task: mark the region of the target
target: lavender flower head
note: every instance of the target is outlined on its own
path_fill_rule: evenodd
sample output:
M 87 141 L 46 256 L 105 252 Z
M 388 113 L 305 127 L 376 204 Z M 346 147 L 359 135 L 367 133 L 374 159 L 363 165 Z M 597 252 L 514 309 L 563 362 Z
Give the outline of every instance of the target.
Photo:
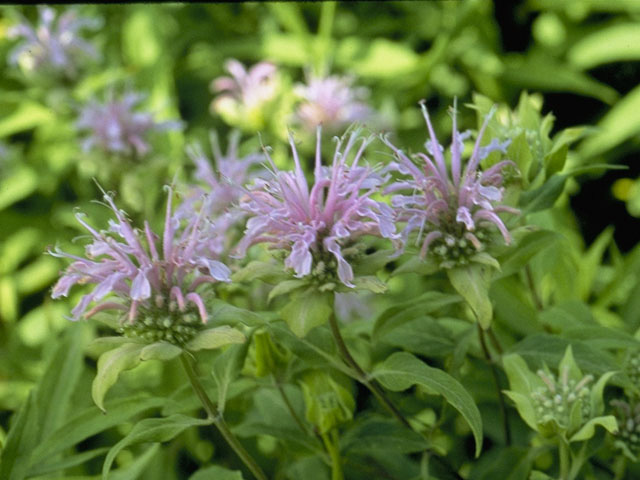
M 402 235 L 405 244 L 412 230 L 418 229 L 417 242 L 422 241 L 420 255 L 424 258 L 428 251 L 440 259 L 442 267 L 447 268 L 466 262 L 470 256 L 484 249 L 483 240 L 487 238 L 489 226 L 494 226 L 499 230 L 507 244 L 511 241 L 510 233 L 497 213 L 504 212 L 518 214 L 519 210 L 500 204 L 503 194 L 503 168 L 514 163 L 508 160 L 499 162 L 483 172 L 479 171 L 479 163 L 493 151 L 506 152 L 509 141 L 501 143 L 494 139 L 485 147 L 480 146 L 490 115 L 486 119 L 479 132 L 470 158 L 463 169 L 463 158 L 464 140 L 470 136 L 470 132 L 457 132 L 456 106 L 454 102 L 452 140 L 449 150 L 450 158 L 450 170 L 445 164 L 445 149 L 438 143 L 425 104 L 420 104 L 431 138 L 425 143 L 428 155 L 420 152 L 416 156 L 423 165 L 419 167 L 402 151 L 393 145 L 386 137 L 382 139 L 393 151 L 397 160 L 389 165 L 388 169 L 397 171 L 410 178 L 401 179 L 387 187 L 386 192 L 411 192 L 395 194 L 392 198 L 392 204 L 398 214 L 398 219 L 407 223 Z
M 44 70 L 63 73 L 71 78 L 77 73 L 77 60 L 82 56 L 98 60 L 99 55 L 95 48 L 80 36 L 80 31 L 84 29 L 96 30 L 100 27 L 101 21 L 95 18 L 79 17 L 74 10 L 68 10 L 56 18 L 55 10 L 47 6 L 38 6 L 39 23 L 37 27 L 31 25 L 26 19 L 11 28 L 8 33 L 10 38 L 20 38 L 24 40 L 9 53 L 9 63 L 14 65 L 19 64 L 31 71 Z
M 229 136 L 229 142 L 226 153 L 222 153 L 216 132 L 212 131 L 209 136 L 213 154 L 213 163 L 206 155 L 200 145 L 192 145 L 187 150 L 188 155 L 195 165 L 196 169 L 194 177 L 199 180 L 199 184 L 191 186 L 183 202 L 176 212 L 176 219 L 190 218 L 197 206 L 204 212 L 203 229 L 208 234 L 204 235 L 205 246 L 212 258 L 219 258 L 227 249 L 229 241 L 229 231 L 239 224 L 246 214 L 237 204 L 244 192 L 241 186 L 246 184 L 255 176 L 249 172 L 252 166 L 262 162 L 263 158 L 259 153 L 252 153 L 240 158 L 238 150 L 240 135 L 239 131 L 233 131 Z
M 183 123 L 176 121 L 155 122 L 153 114 L 146 112 L 137 112 L 133 109 L 146 97 L 141 94 L 130 92 L 126 94 L 119 100 L 113 98 L 113 93 L 111 92 L 106 102 L 102 103 L 92 100 L 82 110 L 76 125 L 78 129 L 90 131 L 82 143 L 83 150 L 88 151 L 95 147 L 99 148 L 108 153 L 115 153 L 129 155 L 134 153 L 139 157 L 145 155 L 151 149 L 145 139 L 148 133 L 152 131 L 162 131 L 181 128 Z
M 87 318 L 101 311 L 113 309 L 125 312 L 130 325 L 137 324 L 155 328 L 153 340 L 188 341 L 180 336 L 186 333 L 172 327 L 207 322 L 208 316 L 202 296 L 197 290 L 200 285 L 218 282 L 230 282 L 230 272 L 228 266 L 199 254 L 203 235 L 200 228 L 203 220 L 203 214 L 192 217 L 182 229 L 172 214 L 171 188 L 169 194 L 162 240 L 153 232 L 146 220 L 142 231 L 133 228 L 123 212 L 117 208 L 110 195 L 105 194 L 104 199 L 115 215 L 115 220 L 110 220 L 108 231 L 97 231 L 84 220 L 84 215 L 77 213 L 76 218 L 91 235 L 93 242 L 86 246 L 86 258 L 66 253 L 56 249 L 51 255 L 73 260 L 54 287 L 52 298 L 66 297 L 71 287 L 77 284 L 95 284 L 94 290 L 84 295 L 72 311 L 72 319 Z M 91 303 L 96 305 L 87 312 Z
M 214 79 L 211 84 L 211 91 L 219 94 L 214 100 L 211 106 L 213 111 L 238 119 L 249 117 L 249 122 L 258 123 L 253 117 L 261 117 L 261 110 L 269 102 L 274 99 L 277 92 L 277 71 L 276 66 L 268 62 L 260 62 L 247 70 L 238 60 L 230 59 L 225 64 L 225 68 L 231 76 L 224 76 Z
M 369 94 L 368 88 L 357 88 L 352 86 L 354 79 L 350 77 L 344 77 L 335 75 L 324 77 L 319 77 L 308 75 L 307 84 L 300 84 L 296 86 L 295 91 L 303 100 L 296 112 L 297 120 L 303 124 L 308 130 L 313 131 L 319 124 L 328 129 L 334 131 L 352 123 L 364 121 L 373 115 L 372 109 L 363 101 Z
M 271 180 L 257 179 L 239 205 L 250 214 L 244 236 L 238 247 L 239 256 L 244 255 L 249 246 L 259 243 L 266 243 L 276 248 L 288 251 L 285 266 L 292 269 L 298 278 L 310 275 L 320 278 L 337 273 L 338 281 L 349 287 L 353 287 L 354 272 L 347 258 L 357 252 L 354 243 L 362 235 L 373 235 L 396 240 L 394 221 L 390 206 L 371 198 L 385 180 L 367 166 L 359 165 L 365 150 L 374 137 L 361 138 L 356 130 L 350 134 L 343 149 L 343 139 L 338 139 L 331 167 L 323 167 L 321 163 L 321 129 L 317 128 L 314 183 L 310 188 L 304 175 L 293 138 L 289 136 L 295 167 L 294 171 L 278 171 L 267 151 L 265 153 L 273 170 Z M 347 157 L 355 150 L 353 162 L 347 165 Z

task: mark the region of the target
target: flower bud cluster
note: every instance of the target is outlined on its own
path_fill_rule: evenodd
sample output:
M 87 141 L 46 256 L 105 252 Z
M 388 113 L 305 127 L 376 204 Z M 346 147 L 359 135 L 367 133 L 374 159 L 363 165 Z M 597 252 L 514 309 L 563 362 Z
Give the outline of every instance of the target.
M 483 227 L 476 231 L 473 239 L 465 238 L 463 234 L 457 235 L 448 233 L 434 241 L 431 246 L 431 253 L 441 268 L 453 268 L 459 266 L 468 264 L 472 256 L 485 249 L 484 240 L 488 239 L 488 234 Z
M 184 346 L 196 335 L 203 325 L 197 309 L 190 305 L 181 310 L 175 301 L 166 302 L 163 296 L 157 295 L 155 304 L 147 308 L 139 308 L 139 321 L 122 324 L 117 332 L 131 338 L 140 338 L 149 343 L 164 341 L 176 345 Z
M 623 400 L 613 400 L 609 403 L 614 407 L 614 412 L 618 425 L 618 433 L 617 435 L 633 455 L 640 456 L 640 402 L 634 402 L 630 403 Z
M 580 401 L 580 408 L 583 419 L 590 418 L 592 414 L 589 399 L 591 394 L 591 390 L 588 384 L 593 381 L 593 375 L 587 375 L 578 381 L 569 378 L 568 368 L 563 368 L 558 379 L 552 374 L 539 369 L 537 373 L 544 383 L 546 387 L 541 387 L 532 393 L 533 401 L 538 423 L 546 423 L 554 420 L 562 428 L 568 428 L 571 420 L 571 414 L 576 404 Z

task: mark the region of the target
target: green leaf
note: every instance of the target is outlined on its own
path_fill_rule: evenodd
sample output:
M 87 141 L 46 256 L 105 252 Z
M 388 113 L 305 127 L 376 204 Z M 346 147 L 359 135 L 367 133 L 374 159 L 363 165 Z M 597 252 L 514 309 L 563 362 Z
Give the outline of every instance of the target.
M 76 454 L 49 463 L 41 464 L 38 463 L 29 470 L 29 476 L 34 476 L 50 474 L 64 470 L 78 465 L 82 465 L 96 457 L 100 456 L 108 452 L 111 447 L 103 447 Z
M 353 282 L 356 290 L 365 290 L 369 291 L 373 293 L 385 293 L 388 289 L 387 285 L 376 277 L 374 276 L 359 276 L 354 279 Z
M 567 57 L 570 62 L 579 68 L 586 70 L 605 63 L 636 60 L 640 59 L 640 34 L 637 23 L 624 23 L 599 28 L 588 35 L 581 36 L 577 42 L 567 51 Z
M 17 169 L 9 176 L 0 180 L 0 211 L 13 204 L 27 197 L 33 193 L 38 186 L 38 175 L 34 170 L 25 166 Z
M 230 324 L 234 325 L 240 323 L 250 326 L 264 325 L 268 320 L 267 314 L 263 313 L 259 314 L 251 311 L 236 307 L 222 300 L 214 299 L 208 304 L 211 317 L 217 323 Z
M 45 123 L 53 121 L 55 117 L 51 110 L 37 103 L 28 100 L 21 102 L 17 110 L 5 116 L 0 121 L 0 138 L 12 135 L 16 133 L 34 128 Z
M 268 300 L 269 302 L 274 298 L 281 295 L 289 293 L 295 290 L 303 287 L 309 284 L 307 281 L 302 279 L 292 279 L 280 282 L 271 290 L 268 296 Z
M 140 361 L 155 360 L 162 360 L 160 361 L 170 360 L 179 356 L 182 352 L 182 348 L 167 342 L 158 342 L 144 346 L 140 352 Z
M 476 443 L 476 457 L 480 454 L 482 447 L 482 420 L 476 404 L 465 388 L 454 378 L 442 370 L 431 367 L 409 353 L 399 352 L 393 354 L 375 368 L 374 375 L 385 388 L 394 391 L 400 391 L 405 390 L 415 384 L 423 386 L 430 391 L 440 394 L 462 415 L 471 428 Z
M 92 397 L 97 406 L 104 412 L 106 412 L 103 405 L 104 396 L 110 388 L 114 385 L 122 371 L 131 369 L 138 365 L 141 361 L 140 356 L 141 352 L 145 346 L 144 344 L 128 343 L 109 351 L 101 355 L 98 361 L 96 378 L 95 376 L 92 386 Z
M 241 472 L 237 471 L 233 471 L 216 465 L 206 467 L 202 468 L 189 477 L 189 480 L 209 480 L 213 479 L 218 480 L 245 480 Z
M 109 480 L 136 480 L 145 470 L 150 462 L 158 452 L 160 449 L 160 444 L 154 444 L 142 455 L 138 456 L 132 463 L 123 468 L 114 471 L 109 474 Z
M 595 156 L 603 153 L 613 148 L 640 132 L 640 119 L 637 113 L 640 108 L 640 85 L 629 92 L 610 109 L 598 124 L 598 132 L 584 140 L 580 145 L 579 150 L 579 154 L 587 156 Z
M 547 209 L 552 207 L 563 192 L 566 181 L 568 176 L 564 174 L 558 174 L 556 173 L 547 179 L 543 185 L 533 190 L 523 192 L 520 197 L 520 206 L 523 210 L 523 213 L 529 213 Z
M 373 78 L 390 78 L 409 73 L 418 66 L 420 57 L 410 48 L 406 45 L 381 38 L 377 38 L 367 44 L 367 51 L 355 58 L 353 58 L 349 65 L 350 69 L 359 76 Z M 380 67 L 384 64 L 384 68 Z
M 574 355 L 583 371 L 599 376 L 618 369 L 617 364 L 611 355 L 596 349 L 582 341 L 570 340 L 546 333 L 539 333 L 527 337 L 509 349 L 509 353 L 517 353 L 526 359 L 528 363 L 536 368 L 540 368 L 543 364 L 552 365 L 558 365 L 565 353 L 567 346 L 571 345 Z
M 36 447 L 33 453 L 34 462 L 42 462 L 53 455 L 70 447 L 98 433 L 123 423 L 135 416 L 147 410 L 160 407 L 167 401 L 163 398 L 149 397 L 145 395 L 137 395 L 130 397 L 110 401 L 106 403 L 107 414 L 103 414 L 96 406 L 92 406 L 80 412 L 57 430 Z
M 422 435 L 407 429 L 394 420 L 377 417 L 373 417 L 363 421 L 346 431 L 341 438 L 341 448 L 347 454 L 351 452 L 369 455 L 379 452 L 385 454 L 406 454 L 424 451 L 428 448 L 428 444 Z
M 225 404 L 228 394 L 228 390 L 231 383 L 236 379 L 244 364 L 250 343 L 249 341 L 243 342 L 238 345 L 232 345 L 218 356 L 215 360 L 213 366 L 212 375 L 218 387 L 218 408 L 220 412 L 224 412 Z
M 103 480 L 107 480 L 111 466 L 119 452 L 128 447 L 135 444 L 150 442 L 165 442 L 172 439 L 189 427 L 208 425 L 214 422 L 212 419 L 198 419 L 178 414 L 163 418 L 155 418 L 145 419 L 137 423 L 133 428 L 129 434 L 112 447 L 107 455 L 103 466 L 102 475 Z
M 600 425 L 612 434 L 617 433 L 618 429 L 616 418 L 612 415 L 605 416 L 602 416 L 591 419 L 568 440 L 572 442 L 584 441 L 592 438 L 595 433 L 595 426 Z
M 589 76 L 560 62 L 549 55 L 532 55 L 528 57 L 511 53 L 504 59 L 505 67 L 502 76 L 502 80 L 512 84 L 517 85 L 521 88 L 530 88 L 550 91 L 569 92 L 596 98 L 608 104 L 615 102 L 619 94 L 611 87 L 595 80 Z
M 319 292 L 314 286 L 302 292 L 298 292 L 292 297 L 287 305 L 280 312 L 283 318 L 295 334 L 300 337 L 304 337 L 312 329 L 327 322 L 328 318 L 332 313 L 332 303 L 333 293 L 329 292 Z
M 501 271 L 496 274 L 497 278 L 509 276 L 520 271 L 531 259 L 554 243 L 561 237 L 559 233 L 548 230 L 537 230 L 528 234 L 519 241 L 516 248 L 511 248 L 507 254 L 500 258 Z
M 225 325 L 223 326 L 207 329 L 201 331 L 187 344 L 187 348 L 192 351 L 196 351 L 206 349 L 215 349 L 226 345 L 233 344 L 244 343 L 246 339 L 245 335 L 238 330 Z
M 553 174 L 561 172 L 564 167 L 567 158 L 568 150 L 568 144 L 564 143 L 547 154 L 544 158 L 544 163 L 546 171 L 547 176 L 553 175 Z
M 418 255 L 412 255 L 409 259 L 393 271 L 393 276 L 406 273 L 414 273 L 425 276 L 434 274 L 440 271 L 440 266 L 429 257 L 425 259 L 421 259 Z
M 476 319 L 482 328 L 486 329 L 490 326 L 493 315 L 493 310 L 491 302 L 489 298 L 489 290 L 492 274 L 490 268 L 483 265 L 476 264 L 463 267 L 459 267 L 447 270 L 447 273 L 453 287 L 466 301 L 474 312 Z
M 282 267 L 272 262 L 252 261 L 250 263 L 233 274 L 232 277 L 233 282 L 243 282 L 255 280 L 262 280 L 268 283 L 274 283 L 283 277 L 284 273 Z
M 38 414 L 36 404 L 36 394 L 32 390 L 27 400 L 22 406 L 9 431 L 7 437 L 0 455 L 0 479 L 5 480 L 21 480 L 25 478 L 28 471 L 32 455 L 33 447 L 37 441 L 38 423 Z
M 44 438 L 57 428 L 65 418 L 71 406 L 69 402 L 80 377 L 83 366 L 82 360 L 83 356 L 82 352 L 83 342 L 82 336 L 84 329 L 82 325 L 74 325 L 66 330 L 53 356 L 48 362 L 48 366 L 38 387 L 37 396 L 38 410 L 41 416 L 39 437 Z

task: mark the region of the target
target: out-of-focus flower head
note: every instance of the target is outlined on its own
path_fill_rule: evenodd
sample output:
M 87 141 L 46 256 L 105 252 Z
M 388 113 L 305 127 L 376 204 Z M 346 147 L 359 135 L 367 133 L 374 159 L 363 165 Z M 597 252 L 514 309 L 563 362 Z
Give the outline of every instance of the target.
M 195 144 L 187 148 L 187 154 L 196 166 L 194 177 L 198 183 L 190 187 L 185 199 L 176 211 L 176 219 L 182 219 L 191 216 L 196 207 L 202 209 L 204 216 L 203 229 L 210 233 L 205 236 L 206 248 L 213 257 L 218 258 L 227 249 L 229 241 L 228 231 L 237 226 L 247 213 L 238 208 L 238 202 L 243 193 L 242 187 L 256 176 L 250 173 L 251 167 L 263 161 L 263 156 L 255 152 L 240 158 L 238 148 L 241 134 L 237 131 L 231 132 L 226 153 L 222 153 L 216 131 L 211 131 L 210 135 L 213 157 L 213 163 L 207 156 L 200 145 Z
M 23 17 L 22 22 L 10 28 L 8 33 L 11 38 L 19 38 L 24 40 L 9 53 L 9 64 L 18 64 L 30 71 L 44 71 L 62 73 L 72 78 L 78 70 L 78 61 L 82 56 L 96 60 L 101 57 L 95 48 L 81 37 L 80 32 L 85 29 L 97 30 L 101 25 L 101 20 L 96 18 L 80 17 L 75 10 L 68 10 L 57 17 L 55 10 L 47 6 L 38 6 L 39 23 L 37 27 L 30 24 L 28 20 Z
M 635 462 L 637 462 L 640 455 L 640 402 L 631 400 L 627 401 L 619 399 L 613 399 L 610 403 L 614 410 L 614 414 L 616 418 L 618 426 L 617 440 L 615 442 L 616 447 L 620 448 L 625 455 Z
M 250 214 L 244 237 L 238 247 L 238 254 L 243 256 L 250 245 L 264 243 L 289 252 L 284 265 L 292 269 L 298 278 L 310 275 L 323 279 L 337 274 L 337 280 L 349 287 L 353 287 L 354 273 L 347 257 L 357 254 L 357 239 L 364 235 L 372 235 L 397 240 L 392 210 L 388 205 L 370 198 L 386 180 L 369 167 L 360 164 L 365 150 L 374 137 L 360 137 L 358 129 L 338 140 L 331 166 L 323 167 L 321 161 L 321 129 L 317 128 L 314 181 L 310 189 L 305 177 L 293 138 L 290 133 L 289 139 L 295 165 L 294 171 L 278 171 L 265 148 L 265 153 L 272 167 L 272 178 L 268 180 L 257 179 L 239 205 Z M 347 157 L 355 151 L 352 163 L 347 164 Z
M 133 110 L 146 96 L 141 94 L 132 92 L 125 93 L 121 99 L 115 99 L 113 92 L 109 92 L 106 102 L 102 103 L 92 100 L 83 108 L 76 125 L 79 130 L 88 130 L 88 135 L 83 139 L 82 146 L 84 150 L 88 151 L 96 147 L 108 153 L 114 153 L 128 155 L 134 154 L 139 157 L 145 155 L 150 149 L 145 137 L 152 131 L 162 131 L 182 128 L 182 121 L 170 121 L 158 122 L 154 120 L 154 115 L 149 112 L 138 112 Z
M 408 176 L 389 185 L 385 192 L 411 192 L 395 194 L 392 198 L 392 204 L 401 222 L 406 222 L 403 237 L 405 244 L 411 231 L 418 229 L 417 242 L 422 241 L 420 255 L 424 258 L 428 251 L 437 257 L 442 267 L 448 268 L 467 261 L 469 257 L 484 249 L 490 226 L 497 227 L 507 244 L 512 240 L 509 231 L 498 215 L 501 211 L 517 215 L 518 210 L 501 204 L 503 193 L 503 168 L 514 163 L 508 160 L 500 161 L 485 171 L 479 171 L 479 163 L 494 151 L 505 152 L 510 140 L 501 143 L 494 139 L 487 146 L 480 146 L 489 117 L 488 116 L 478 134 L 471 156 L 465 166 L 462 156 L 465 141 L 472 133 L 468 131 L 462 133 L 457 130 L 455 102 L 453 112 L 452 142 L 449 149 L 450 159 L 450 170 L 446 165 L 444 148 L 437 140 L 426 108 L 423 102 L 421 106 L 431 139 L 424 144 L 429 155 L 419 152 L 416 156 L 422 165 L 418 166 L 401 150 L 383 136 L 383 140 L 393 151 L 397 160 L 387 168 Z
M 225 64 L 225 68 L 231 76 L 224 76 L 214 79 L 211 84 L 211 90 L 218 94 L 211 105 L 211 110 L 224 116 L 226 120 L 234 124 L 245 124 L 257 127 L 262 125 L 264 107 L 275 98 L 278 89 L 277 72 L 276 66 L 268 62 L 260 62 L 248 69 L 235 59 L 229 59 Z
M 202 226 L 203 214 L 195 215 L 181 226 L 172 215 L 172 192 L 169 188 L 164 228 L 162 239 L 151 230 L 149 223 L 145 221 L 143 230 L 134 229 L 122 211 L 118 209 L 109 194 L 104 194 L 104 199 L 115 215 L 115 220 L 110 220 L 108 230 L 96 230 L 85 221 L 83 213 L 76 213 L 76 218 L 91 235 L 93 241 L 85 247 L 86 257 L 81 257 L 63 252 L 57 249 L 49 254 L 73 260 L 52 290 L 52 298 L 67 296 L 71 287 L 77 284 L 95 284 L 91 292 L 84 295 L 72 311 L 72 319 L 76 320 L 83 316 L 88 318 L 100 311 L 112 309 L 126 312 L 130 327 L 140 326 L 150 336 L 149 340 L 166 340 L 172 343 L 186 342 L 199 322 L 206 323 L 208 316 L 203 299 L 198 291 L 199 285 L 220 282 L 229 282 L 231 272 L 226 265 L 199 253 L 203 238 Z M 96 305 L 87 312 L 91 303 Z
M 324 77 L 308 75 L 306 84 L 298 84 L 295 89 L 295 93 L 303 99 L 296 112 L 296 119 L 310 131 L 314 131 L 319 124 L 330 131 L 335 131 L 354 122 L 362 122 L 368 120 L 373 114 L 373 110 L 364 101 L 370 93 L 365 87 L 353 87 L 354 77 L 333 75 Z

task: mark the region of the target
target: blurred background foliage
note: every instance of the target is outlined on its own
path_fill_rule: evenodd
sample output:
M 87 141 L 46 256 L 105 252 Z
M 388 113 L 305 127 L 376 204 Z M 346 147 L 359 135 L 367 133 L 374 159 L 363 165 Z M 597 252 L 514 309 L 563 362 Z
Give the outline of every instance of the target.
M 308 75 L 349 74 L 370 91 L 369 104 L 380 114 L 378 129 L 391 130 L 415 150 L 421 148 L 425 130 L 417 102 L 424 98 L 440 133 L 450 130 L 449 107 L 456 96 L 460 106 L 474 102 L 477 109 L 497 102 L 505 116 L 523 102 L 537 115 L 553 112 L 555 122 L 549 134 L 557 144 L 572 142 L 566 167 L 583 167 L 595 164 L 619 165 L 627 169 L 584 173 L 560 185 L 565 190 L 552 210 L 531 216 L 535 223 L 563 234 L 563 240 L 533 262 L 533 275 L 541 282 L 541 299 L 552 299 L 573 315 L 584 313 L 580 301 L 591 304 L 586 313 L 609 325 L 626 325 L 632 333 L 640 324 L 639 305 L 640 247 L 636 247 L 640 227 L 640 2 L 636 0 L 533 0 L 495 3 L 484 0 L 411 2 L 169 4 L 163 5 L 85 5 L 76 7 L 83 16 L 101 18 L 101 29 L 85 34 L 102 56 L 86 63 L 74 79 L 39 75 L 5 61 L 0 62 L 0 412 L 0 428 L 6 431 L 10 414 L 25 401 L 28 391 L 42 375 L 54 338 L 66 327 L 70 302 L 52 302 L 48 296 L 62 263 L 42 252 L 59 242 L 72 251 L 72 239 L 81 232 L 73 216 L 76 206 L 104 225 L 108 211 L 92 201 L 100 196 L 97 182 L 106 190 L 117 191 L 123 207 L 136 219 L 149 218 L 161 222 L 162 186 L 177 178 L 189 179 L 193 168 L 183 151 L 188 142 L 205 142 L 210 129 L 217 130 L 223 140 L 232 127 L 244 130 L 242 150 L 250 151 L 261 143 L 273 146 L 276 162 L 283 162 L 286 135 L 296 101 L 291 89 Z M 82 106 L 91 99 L 104 99 L 109 91 L 123 92 L 131 89 L 147 94 L 141 108 L 155 113 L 157 120 L 182 119 L 185 129 L 150 136 L 152 154 L 140 160 L 82 151 L 75 122 Z M 266 59 L 279 67 L 278 93 L 267 114 L 258 119 L 234 119 L 212 109 L 211 80 L 226 74 L 223 64 L 232 57 L 249 66 Z M 498 319 L 510 330 L 530 334 L 525 323 L 512 321 L 512 311 L 536 313 L 533 306 L 522 299 L 509 282 L 497 281 L 491 289 Z M 6 58 L 15 44 L 7 32 L 23 16 L 35 23 L 38 13 L 34 6 L 0 7 L 0 58 Z M 149 372 L 158 366 L 150 365 L 127 375 L 133 385 L 171 392 L 170 372 Z M 182 441 L 201 462 L 212 455 L 212 443 Z M 480 116 L 467 107 L 460 109 L 459 125 L 475 129 Z M 393 278 L 391 290 L 408 299 L 418 289 Z M 558 131 L 573 126 L 574 138 L 553 138 Z M 578 275 L 582 280 L 576 288 L 563 280 Z

